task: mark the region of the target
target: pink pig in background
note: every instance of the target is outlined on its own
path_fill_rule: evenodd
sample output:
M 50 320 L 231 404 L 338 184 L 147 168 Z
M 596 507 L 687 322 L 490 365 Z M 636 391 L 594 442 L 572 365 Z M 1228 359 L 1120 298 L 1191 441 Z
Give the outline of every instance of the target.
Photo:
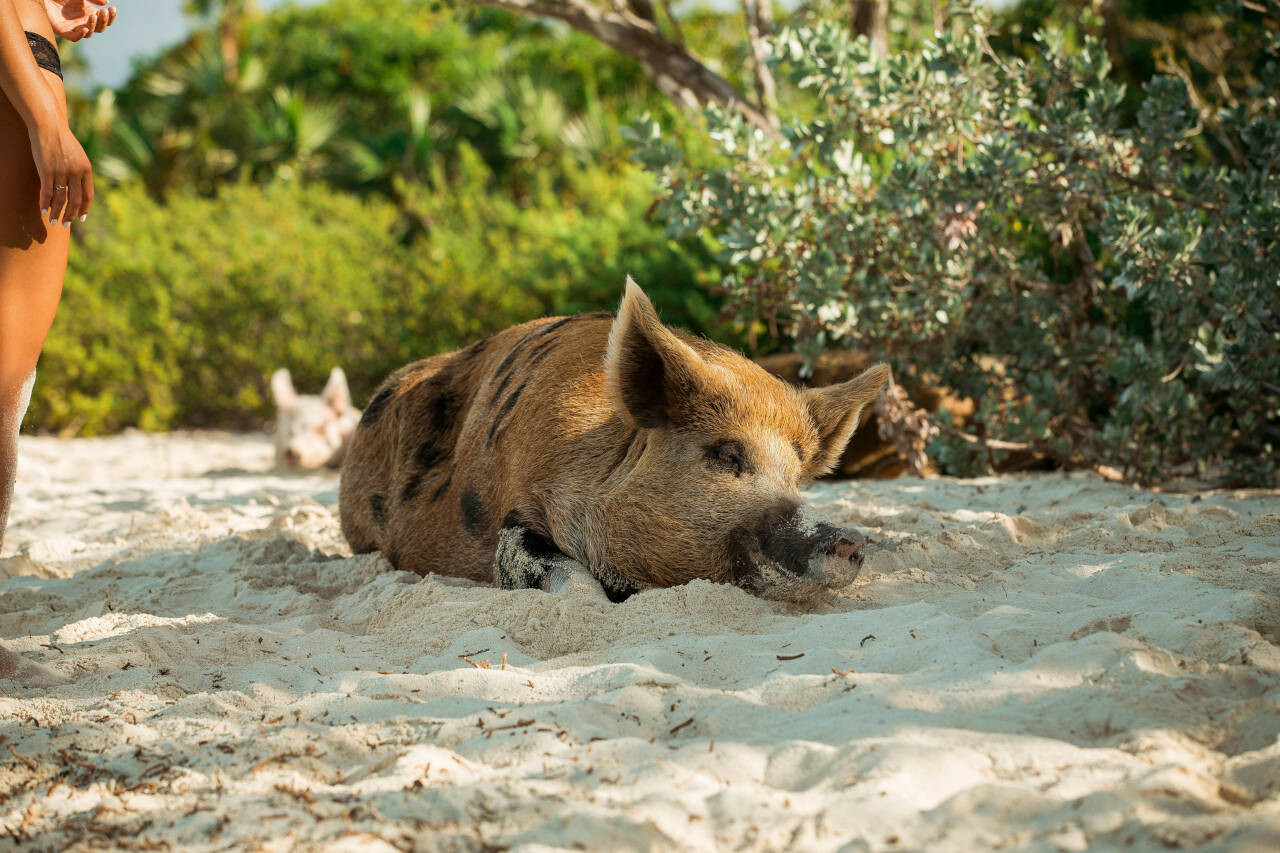
M 322 392 L 318 395 L 297 394 L 287 368 L 280 368 L 272 375 L 270 384 L 277 410 L 275 429 L 276 465 L 302 468 L 339 467 L 352 434 L 362 413 L 353 407 L 344 371 L 339 367 L 334 367 Z

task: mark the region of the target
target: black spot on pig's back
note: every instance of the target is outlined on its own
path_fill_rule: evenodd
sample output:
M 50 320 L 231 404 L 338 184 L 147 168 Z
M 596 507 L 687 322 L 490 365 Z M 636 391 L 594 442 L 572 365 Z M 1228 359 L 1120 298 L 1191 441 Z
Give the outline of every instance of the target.
M 387 406 L 394 394 L 394 389 L 388 384 L 377 392 L 363 411 L 360 422 L 361 427 L 369 428 L 373 426 L 379 421 Z
M 485 534 L 488 524 L 488 511 L 480 497 L 473 490 L 467 489 L 460 498 L 460 509 L 464 528 L 473 536 L 480 537 Z
M 406 503 L 414 499 L 428 481 L 436 484 L 431 493 L 438 495 L 441 491 L 436 481 L 447 483 L 448 477 L 442 467 L 453 458 L 460 428 L 470 397 L 464 385 L 465 373 L 456 369 L 458 360 L 454 358 L 434 375 L 410 391 L 414 423 L 408 443 L 410 453 L 404 464 L 408 476 L 401 494 L 401 502 Z

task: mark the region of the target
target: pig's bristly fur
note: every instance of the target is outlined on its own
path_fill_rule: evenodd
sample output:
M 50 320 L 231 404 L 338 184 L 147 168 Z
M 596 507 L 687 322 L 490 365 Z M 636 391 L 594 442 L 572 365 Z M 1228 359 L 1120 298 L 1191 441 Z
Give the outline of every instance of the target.
M 617 317 L 601 313 L 538 320 L 503 331 L 461 350 L 415 362 L 392 374 L 373 395 L 347 452 L 339 494 L 343 533 L 356 551 L 381 550 L 394 567 L 421 573 L 436 572 L 496 583 L 494 560 L 504 520 L 522 526 L 583 565 L 612 592 L 678 584 L 697 578 L 733 581 L 735 567 L 728 545 L 731 531 L 781 504 L 797 503 L 799 486 L 830 469 L 889 373 L 881 365 L 844 384 L 805 392 L 784 383 L 729 348 L 664 326 L 640 288 L 629 280 Z

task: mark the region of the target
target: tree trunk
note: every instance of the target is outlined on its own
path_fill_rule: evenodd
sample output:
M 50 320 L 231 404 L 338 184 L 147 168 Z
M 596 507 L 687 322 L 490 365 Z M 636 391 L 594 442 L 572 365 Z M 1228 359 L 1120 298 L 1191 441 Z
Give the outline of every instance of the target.
M 755 104 L 727 80 L 713 71 L 681 44 L 667 39 L 654 22 L 617 3 L 608 9 L 595 6 L 584 0 L 474 0 L 480 5 L 497 7 L 528 15 L 555 18 L 591 36 L 604 44 L 637 61 L 660 92 L 682 107 L 697 110 L 713 102 L 740 114 L 752 124 L 773 134 L 777 133 L 772 112 L 767 106 Z
M 766 48 L 763 40 L 772 34 L 772 7 L 771 0 L 739 0 L 753 57 L 753 72 L 757 102 L 761 107 L 775 130 L 780 126 L 776 113 L 776 83 L 766 61 Z
M 852 0 L 851 9 L 851 27 L 855 35 L 866 36 L 870 41 L 874 52 L 881 57 L 888 56 L 888 0 Z

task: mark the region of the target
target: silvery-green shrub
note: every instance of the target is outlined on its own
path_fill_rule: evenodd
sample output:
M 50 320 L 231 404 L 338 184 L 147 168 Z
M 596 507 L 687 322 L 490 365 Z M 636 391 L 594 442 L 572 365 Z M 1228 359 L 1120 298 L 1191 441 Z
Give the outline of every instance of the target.
M 946 424 L 929 451 L 951 472 L 982 471 L 1000 458 L 981 438 L 1022 443 L 1063 464 L 1108 464 L 1144 480 L 1226 467 L 1257 482 L 1274 478 L 1280 419 L 1280 70 L 1274 36 L 1258 90 L 1220 118 L 1239 150 L 1233 166 L 1203 156 L 1200 115 L 1181 79 L 1157 76 L 1148 83 L 1135 123 L 1122 117 L 1123 88 L 1110 80 L 1108 54 L 1095 40 L 1073 49 L 1051 31 L 1038 35 L 1039 54 L 1029 59 L 997 55 L 987 43 L 988 14 L 976 7 L 919 50 L 878 60 L 837 15 L 802 19 L 773 38 L 771 66 L 798 90 L 777 139 L 720 110 L 708 112 L 714 158 L 684 150 L 650 120 L 636 125 L 637 158 L 658 178 L 657 214 L 673 238 L 700 237 L 716 247 L 727 272 L 723 285 L 742 322 L 781 329 L 810 360 L 826 347 L 853 347 L 890 361 L 899 379 L 939 382 L 978 402 L 976 424 L 964 435 Z

